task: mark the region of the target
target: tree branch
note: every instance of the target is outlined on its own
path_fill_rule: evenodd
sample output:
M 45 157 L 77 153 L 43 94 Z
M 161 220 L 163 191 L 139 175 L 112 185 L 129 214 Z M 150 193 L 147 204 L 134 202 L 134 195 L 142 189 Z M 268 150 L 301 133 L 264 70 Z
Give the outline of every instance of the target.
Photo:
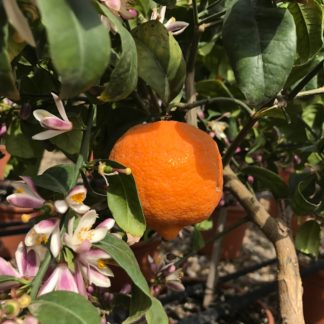
M 234 195 L 249 214 L 251 219 L 262 231 L 273 244 L 275 248 L 278 260 L 278 276 L 277 276 L 279 292 L 279 300 L 281 315 L 281 322 L 289 324 L 304 324 L 302 297 L 303 290 L 301 281 L 297 256 L 294 244 L 289 232 L 287 225 L 280 219 L 272 218 L 256 198 L 242 183 L 229 166 L 224 167 L 224 176 L 225 186 Z

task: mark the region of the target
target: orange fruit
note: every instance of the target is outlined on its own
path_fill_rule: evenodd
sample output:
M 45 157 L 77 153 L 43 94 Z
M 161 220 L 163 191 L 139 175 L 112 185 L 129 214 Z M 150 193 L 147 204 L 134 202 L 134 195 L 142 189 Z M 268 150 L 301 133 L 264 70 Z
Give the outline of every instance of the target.
M 161 121 L 152 123 L 137 125 L 129 129 L 115 144 L 110 154 L 109 159 L 120 163 L 127 167 L 131 168 L 136 184 L 146 220 L 149 227 L 153 229 L 166 239 L 174 239 L 184 226 L 198 223 L 208 218 L 219 203 L 222 193 L 223 180 L 222 161 L 216 142 L 206 133 L 188 124 L 174 121 Z

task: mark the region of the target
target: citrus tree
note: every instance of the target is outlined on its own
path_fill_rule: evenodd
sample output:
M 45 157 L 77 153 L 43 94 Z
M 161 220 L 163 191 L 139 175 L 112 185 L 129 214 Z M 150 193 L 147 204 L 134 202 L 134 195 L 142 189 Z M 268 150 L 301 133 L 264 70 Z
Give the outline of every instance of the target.
M 297 248 L 316 257 L 320 243 L 320 226 L 323 221 L 323 132 L 322 65 L 323 3 L 319 0 L 275 2 L 263 0 L 196 1 L 172 0 L 3 0 L 0 5 L 0 108 L 1 138 L 11 156 L 5 172 L 15 191 L 6 198 L 10 204 L 28 209 L 22 218 L 32 226 L 17 250 L 14 264 L 0 258 L 0 286 L 3 291 L 0 312 L 3 319 L 39 321 L 45 323 L 97 323 L 108 319 L 119 304 L 110 302 L 114 292 L 114 269 L 123 268 L 133 285 L 119 297 L 127 309 L 123 323 L 133 323 L 144 317 L 148 323 L 168 323 L 168 318 L 141 271 L 130 246 L 135 242 L 148 240 L 156 232 L 166 239 L 173 239 L 184 226 L 198 223 L 208 218 L 221 199 L 224 173 L 225 202 L 229 191 L 249 213 L 250 220 L 258 225 L 275 246 L 278 259 L 278 284 L 281 316 L 284 323 L 303 323 L 302 292 L 297 255 L 286 217 L 272 218 L 258 201 L 255 192 L 270 189 L 285 211 L 289 206 L 297 216 L 309 215 L 308 221 L 302 225 L 296 239 Z M 159 285 L 178 290 L 184 289 L 172 260 L 156 269 Z M 72 163 L 53 166 L 39 176 L 38 169 L 45 150 L 62 152 Z M 289 182 L 282 180 L 282 170 L 291 170 Z

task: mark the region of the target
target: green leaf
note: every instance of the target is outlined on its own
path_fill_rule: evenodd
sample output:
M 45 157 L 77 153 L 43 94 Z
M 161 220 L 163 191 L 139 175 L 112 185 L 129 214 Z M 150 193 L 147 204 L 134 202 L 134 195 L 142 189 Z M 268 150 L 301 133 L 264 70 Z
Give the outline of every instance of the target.
M 139 289 L 135 286 L 133 286 L 132 292 L 131 296 L 129 317 L 122 323 L 124 324 L 128 324 L 137 322 L 137 321 L 143 317 L 150 308 L 152 304 L 152 300 L 148 299 L 146 294 L 145 294 Z
M 109 101 L 114 101 L 121 100 L 130 95 L 137 85 L 138 76 L 137 69 L 138 69 L 137 62 L 137 54 L 135 42 L 131 35 L 116 16 L 106 7 L 100 4 L 100 8 L 103 13 L 109 20 L 112 25 L 114 25 L 114 30 L 116 30 L 120 37 L 122 51 L 119 55 L 118 59 L 110 76 L 110 78 L 99 98 L 101 100 L 106 102 Z
M 87 300 L 82 296 L 75 293 L 63 291 L 56 291 L 41 296 L 33 302 L 29 307 L 30 312 L 38 319 L 40 323 L 49 324 L 101 324 L 101 320 L 99 315 L 99 311 Z
M 105 251 L 116 261 L 119 266 L 123 268 L 128 275 L 132 280 L 135 285 L 145 294 L 147 298 L 151 299 L 149 287 L 140 269 L 137 261 L 132 250 L 130 248 L 127 243 L 126 243 L 112 234 L 107 234 L 106 238 L 98 243 L 94 244 L 97 247 Z
M 143 212 L 137 191 L 135 181 L 132 175 L 119 174 L 109 177 L 109 187 L 107 193 L 107 198 L 108 206 L 112 213 L 115 220 L 119 227 L 125 231 L 125 232 L 137 237 L 141 237 L 146 229 L 146 225 Z M 124 168 L 123 166 L 115 162 L 109 162 L 110 165 L 117 168 Z
M 133 34 L 136 44 L 138 56 L 138 60 L 139 76 L 157 93 L 164 103 L 168 103 L 178 95 L 183 85 L 185 77 L 185 63 L 180 46 L 179 45 L 171 33 L 158 21 L 154 20 L 143 24 L 134 29 Z
M 288 7 L 289 10 L 293 16 L 295 22 L 297 34 L 297 43 L 298 65 L 306 62 L 311 58 L 321 49 L 323 42 L 323 38 L 322 34 L 323 30 L 323 14 L 321 6 L 317 2 L 313 0 L 309 0 L 306 4 L 298 3 L 290 3 Z
M 28 136 L 22 132 L 21 128 L 21 124 L 19 120 L 16 120 L 11 123 L 5 138 L 6 146 L 9 153 L 14 156 L 25 159 L 29 159 L 42 156 L 43 150 L 42 143 L 33 140 Z
M 148 324 L 157 324 L 155 323 L 164 324 L 168 324 L 169 322 L 169 320 L 161 303 L 158 299 L 154 298 L 152 298 L 152 304 L 150 308 L 146 314 L 146 320 Z
M 306 215 L 314 213 L 321 203 L 316 204 L 308 200 L 305 196 L 307 190 L 310 184 L 310 181 L 306 180 L 302 181 L 300 181 L 297 186 L 296 186 L 292 197 L 291 206 L 296 215 Z
M 0 95 L 7 97 L 13 100 L 19 100 L 20 96 L 15 83 L 15 79 L 12 72 L 8 50 L 8 24 L 5 12 L 3 7 L 0 2 Z
M 50 142 L 54 144 L 58 148 L 64 152 L 71 155 L 76 154 L 80 151 L 80 149 L 82 138 L 83 133 L 81 130 L 77 129 L 73 129 L 73 130 L 62 134 L 57 136 L 50 139 Z
M 198 95 L 209 97 L 233 97 L 230 91 L 229 90 L 222 81 L 218 80 L 210 79 L 212 80 L 203 80 L 196 83 L 196 91 L 200 94 Z
M 33 181 L 36 186 L 42 188 L 58 193 L 63 194 L 65 197 L 72 188 L 74 184 L 73 179 L 75 169 L 74 165 L 68 164 L 61 164 L 63 165 L 58 165 L 50 168 L 45 171 L 42 175 L 39 175 L 33 178 Z
M 230 8 L 228 8 L 223 27 L 223 37 L 224 45 L 231 62 L 239 88 L 243 93 L 250 104 L 254 106 L 259 106 L 267 102 L 275 96 L 282 88 L 292 68 L 296 52 L 296 34 L 294 21 L 289 11 L 285 9 L 273 7 L 270 1 L 256 0 L 258 1 L 246 0 L 235 0 Z
M 301 225 L 297 233 L 295 241 L 296 247 L 299 250 L 304 253 L 309 254 L 310 254 L 316 257 L 318 255 L 320 246 L 320 226 L 316 221 L 312 220 L 310 220 Z
M 255 166 L 248 166 L 241 171 L 245 174 L 253 176 L 257 182 L 258 181 L 262 186 L 262 187 L 270 190 L 276 198 L 283 198 L 287 196 L 288 192 L 288 187 L 286 183 L 282 180 L 280 176 L 273 172 L 267 169 L 261 167 Z
M 62 86 L 60 97 L 63 98 L 72 97 L 87 89 L 96 83 L 100 78 L 109 62 L 110 54 L 110 39 L 107 30 L 101 22 L 98 14 L 94 9 L 90 0 L 84 0 L 72 1 L 68 0 L 37 0 L 37 4 L 41 14 L 42 21 L 46 28 L 48 38 L 50 54 L 55 68 L 61 78 Z
M 24 40 L 30 45 L 34 47 L 36 46 L 34 38 L 31 30 L 29 26 L 28 21 L 23 14 L 20 9 L 18 5 L 16 0 L 3 0 L 3 5 L 10 23 Z

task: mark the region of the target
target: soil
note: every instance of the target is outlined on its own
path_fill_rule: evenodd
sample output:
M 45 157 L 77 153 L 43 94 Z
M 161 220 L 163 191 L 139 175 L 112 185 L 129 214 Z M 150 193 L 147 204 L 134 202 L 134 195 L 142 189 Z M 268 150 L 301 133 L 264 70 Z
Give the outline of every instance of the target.
M 205 310 L 202 306 L 202 302 L 205 290 L 205 283 L 208 275 L 210 262 L 208 257 L 202 255 L 198 255 L 189 258 L 187 263 L 184 268 L 184 281 L 186 289 L 185 294 L 179 296 L 175 299 L 171 298 L 172 294 L 169 293 L 160 297 L 171 320 L 171 323 L 188 324 L 192 323 L 239 324 L 268 323 L 266 318 L 264 309 L 259 302 L 267 306 L 276 318 L 277 316 L 277 297 L 275 291 L 262 298 L 257 298 L 258 301 L 249 302 L 245 294 L 262 287 L 267 284 L 275 281 L 276 269 L 275 263 L 230 281 L 226 282 L 226 285 L 219 285 L 214 297 L 212 304 Z M 252 224 L 249 224 L 244 238 L 240 256 L 234 260 L 228 261 L 220 261 L 217 270 L 220 281 L 223 277 L 249 267 L 274 258 L 275 252 L 273 247 L 258 228 Z M 191 248 L 189 232 L 185 232 L 182 237 L 170 242 L 164 242 L 163 249 L 167 252 L 181 255 L 185 255 Z M 240 309 L 240 304 L 244 305 L 244 309 Z M 234 312 L 238 305 L 239 310 Z

